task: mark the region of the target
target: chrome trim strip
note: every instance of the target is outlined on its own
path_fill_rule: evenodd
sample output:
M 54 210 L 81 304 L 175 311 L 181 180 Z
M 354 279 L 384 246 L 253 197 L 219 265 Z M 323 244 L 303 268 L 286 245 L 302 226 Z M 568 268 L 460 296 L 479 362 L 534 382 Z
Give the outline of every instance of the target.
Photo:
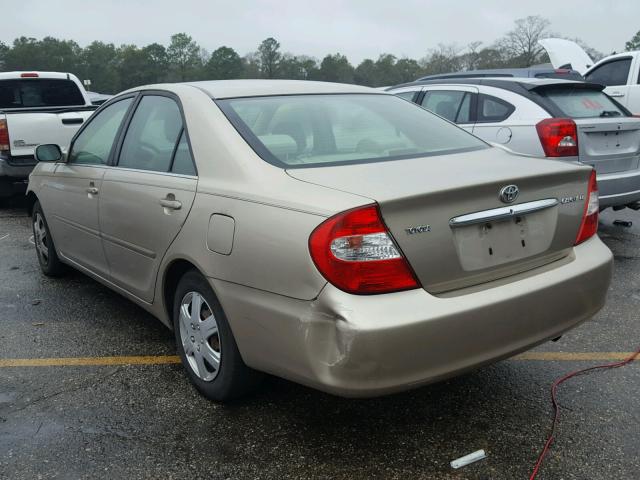
M 516 216 L 523 215 L 553 207 L 559 204 L 558 200 L 554 198 L 535 201 L 514 205 L 507 207 L 503 207 L 467 214 L 450 219 L 449 224 L 451 228 L 457 228 L 469 225 L 508 219 Z

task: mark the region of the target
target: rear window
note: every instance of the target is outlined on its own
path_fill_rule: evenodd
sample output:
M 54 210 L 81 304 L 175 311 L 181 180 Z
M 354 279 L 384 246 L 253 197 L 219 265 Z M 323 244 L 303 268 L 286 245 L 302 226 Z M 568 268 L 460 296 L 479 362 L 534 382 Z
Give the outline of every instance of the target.
M 485 143 L 463 130 L 447 122 L 418 106 L 391 95 L 365 94 L 340 94 L 336 95 L 301 95 L 258 97 L 218 100 L 217 103 L 243 137 L 264 160 L 283 168 L 289 168 L 369 162 L 410 158 L 488 148 Z
M 597 90 L 579 89 L 553 89 L 542 92 L 542 95 L 548 99 L 568 117 L 573 118 L 608 117 L 627 116 L 626 112 L 603 92 Z
M 72 80 L 58 79 L 46 79 L 35 78 L 31 79 L 26 79 L 4 80 L 0 81 L 0 107 L 5 109 L 14 108 L 60 107 L 69 106 L 80 106 L 85 104 L 83 96 L 77 85 Z

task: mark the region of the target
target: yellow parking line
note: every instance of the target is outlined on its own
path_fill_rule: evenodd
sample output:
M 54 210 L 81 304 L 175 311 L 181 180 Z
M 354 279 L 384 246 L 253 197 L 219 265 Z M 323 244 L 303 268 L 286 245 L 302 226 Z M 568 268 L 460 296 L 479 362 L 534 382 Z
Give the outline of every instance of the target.
M 147 365 L 170 364 L 180 363 L 180 357 L 171 355 L 163 355 L 161 356 L 121 356 L 99 357 L 73 357 L 51 358 L 34 358 L 12 359 L 0 359 L 0 368 L 5 367 L 37 367 L 60 366 L 99 366 L 122 365 Z
M 118 356 L 96 357 L 69 357 L 47 358 L 30 358 L 0 359 L 0 368 L 13 367 L 40 367 L 63 366 L 102 366 L 125 365 L 151 365 L 174 364 L 180 363 L 180 357 L 173 355 L 160 355 L 156 356 Z M 632 352 L 527 352 L 511 358 L 512 360 L 525 361 L 611 361 L 624 360 L 630 356 Z M 640 357 L 635 360 L 640 362 Z
M 513 358 L 515 360 L 530 360 L 553 361 L 610 361 L 623 360 L 632 355 L 632 352 L 525 352 Z M 640 362 L 640 357 L 635 359 Z

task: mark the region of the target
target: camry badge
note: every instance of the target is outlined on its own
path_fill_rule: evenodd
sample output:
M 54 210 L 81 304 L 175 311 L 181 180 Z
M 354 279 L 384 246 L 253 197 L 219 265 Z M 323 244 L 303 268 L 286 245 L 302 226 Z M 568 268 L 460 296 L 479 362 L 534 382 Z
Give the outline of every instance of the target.
M 519 188 L 514 184 L 505 186 L 500 190 L 499 195 L 500 200 L 504 203 L 511 203 L 515 201 L 519 194 Z

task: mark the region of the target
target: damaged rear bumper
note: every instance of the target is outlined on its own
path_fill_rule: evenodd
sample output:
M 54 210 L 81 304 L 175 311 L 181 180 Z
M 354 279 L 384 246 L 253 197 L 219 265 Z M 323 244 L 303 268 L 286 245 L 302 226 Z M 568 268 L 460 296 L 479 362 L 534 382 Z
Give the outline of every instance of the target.
M 446 378 L 518 353 L 559 335 L 589 318 L 603 306 L 612 271 L 612 254 L 599 238 L 595 237 L 574 248 L 566 258 L 523 274 L 451 294 L 434 296 L 421 289 L 383 295 L 362 296 L 350 295 L 328 284 L 314 302 L 297 300 L 211 279 L 226 312 L 244 360 L 251 367 L 342 396 L 375 396 L 408 389 Z

